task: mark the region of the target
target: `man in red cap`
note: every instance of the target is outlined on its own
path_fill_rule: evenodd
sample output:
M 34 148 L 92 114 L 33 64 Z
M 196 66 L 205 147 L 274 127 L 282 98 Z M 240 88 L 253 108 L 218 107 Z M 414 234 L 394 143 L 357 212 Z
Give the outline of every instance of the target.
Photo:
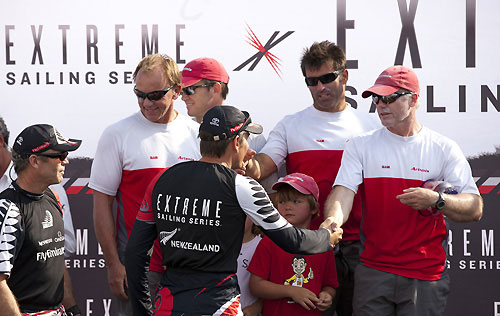
M 229 77 L 222 63 L 212 58 L 202 57 L 193 60 L 186 64 L 182 72 L 182 99 L 186 105 L 188 115 L 192 117 L 200 124 L 204 114 L 213 107 L 223 105 L 229 91 L 228 85 Z M 251 134 L 249 137 L 248 142 L 251 150 L 258 152 L 264 147 L 266 140 L 263 135 Z M 268 179 L 261 181 L 261 183 L 269 194 L 275 191 L 271 189 L 273 183 L 278 179 L 277 173 L 273 173 Z
M 186 104 L 188 115 L 195 118 L 196 122 L 200 123 L 204 115 L 207 111 L 215 106 L 222 105 L 228 94 L 228 87 L 229 77 L 223 65 L 218 61 L 212 58 L 203 57 L 195 59 L 186 64 L 182 72 L 182 99 Z
M 471 168 L 457 144 L 453 141 L 423 126 L 417 121 L 416 112 L 419 105 L 420 88 L 417 76 L 412 70 L 403 66 L 392 66 L 382 72 L 373 86 L 362 93 L 363 98 L 371 96 L 375 105 L 383 127 L 368 134 L 354 138 L 346 145 L 341 166 L 325 208 L 326 219 L 321 227 L 342 226 L 350 214 L 354 197 L 360 185 L 364 185 L 363 197 L 364 207 L 361 230 L 362 251 L 361 261 L 356 270 L 354 294 L 354 313 L 358 316 L 397 315 L 423 316 L 444 314 L 449 288 L 449 276 L 446 268 L 447 250 L 447 218 L 457 222 L 478 221 L 482 215 L 482 200 L 472 177 Z M 424 182 L 430 179 L 447 182 L 454 186 L 458 194 L 450 194 L 421 187 Z

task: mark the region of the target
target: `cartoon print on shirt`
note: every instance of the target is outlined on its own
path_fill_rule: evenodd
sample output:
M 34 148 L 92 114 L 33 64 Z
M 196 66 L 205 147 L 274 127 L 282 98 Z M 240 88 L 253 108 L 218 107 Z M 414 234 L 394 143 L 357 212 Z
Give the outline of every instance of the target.
M 289 285 L 301 287 L 308 282 L 314 278 L 313 271 L 310 267 L 309 272 L 306 278 L 303 274 L 306 270 L 307 263 L 305 257 L 301 255 L 297 255 L 293 257 L 292 268 L 294 275 L 284 281 L 284 285 Z

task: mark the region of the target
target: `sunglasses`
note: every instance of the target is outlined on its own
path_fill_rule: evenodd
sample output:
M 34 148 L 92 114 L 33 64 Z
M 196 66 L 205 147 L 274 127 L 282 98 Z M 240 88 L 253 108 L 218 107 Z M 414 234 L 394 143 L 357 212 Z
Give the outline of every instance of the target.
M 68 153 L 69 152 L 62 152 L 58 153 L 44 153 L 34 154 L 37 156 L 41 156 L 50 158 L 54 159 L 58 159 L 62 162 L 67 159 Z
M 404 95 L 413 94 L 413 92 L 395 92 L 395 93 L 385 96 L 381 96 L 376 94 L 372 94 L 372 99 L 374 104 L 378 104 L 379 101 L 381 101 L 385 104 L 389 104 L 394 102 L 400 97 Z
M 195 85 L 183 88 L 182 89 L 183 94 L 185 94 L 189 96 L 194 94 L 196 89 L 202 87 L 210 87 L 214 85 L 213 83 L 211 84 L 209 84 Z
M 142 101 L 146 99 L 146 98 L 150 100 L 151 101 L 157 101 L 163 98 L 168 91 L 170 91 L 176 85 L 172 85 L 172 86 L 166 89 L 148 92 L 148 93 L 143 92 L 134 87 L 134 92 L 139 100 Z
M 305 81 L 307 86 L 316 86 L 320 80 L 322 84 L 326 84 L 335 81 L 344 70 L 345 69 L 341 69 L 334 72 L 329 73 L 318 77 L 305 77 Z

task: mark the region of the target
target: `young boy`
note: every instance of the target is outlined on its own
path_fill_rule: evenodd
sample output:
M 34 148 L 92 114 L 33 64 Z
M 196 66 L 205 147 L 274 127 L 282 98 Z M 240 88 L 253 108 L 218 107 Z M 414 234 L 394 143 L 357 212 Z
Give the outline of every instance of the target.
M 332 251 L 314 255 L 295 255 L 283 251 L 268 238 L 264 237 L 257 247 L 248 269 L 252 274 L 250 280 L 250 289 L 253 294 L 264 299 L 262 316 L 287 315 L 321 315 L 321 312 L 329 308 L 335 295 L 335 289 L 338 285 L 334 256 Z M 277 190 L 278 196 L 278 212 L 296 227 L 308 228 L 313 218 L 318 215 L 318 205 L 319 189 L 313 178 L 301 173 L 291 173 L 273 185 L 273 189 Z

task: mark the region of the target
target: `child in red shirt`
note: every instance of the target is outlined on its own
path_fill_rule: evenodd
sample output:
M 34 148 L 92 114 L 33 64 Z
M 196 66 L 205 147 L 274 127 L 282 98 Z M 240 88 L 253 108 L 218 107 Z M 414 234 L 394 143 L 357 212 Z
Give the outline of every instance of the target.
M 332 251 L 314 255 L 295 255 L 283 251 L 268 238 L 264 237 L 257 247 L 248 269 L 252 274 L 250 278 L 250 290 L 256 296 L 264 299 L 262 316 L 303 315 L 321 315 L 321 312 L 329 308 L 335 295 L 335 289 L 338 285 L 334 256 Z M 309 228 L 312 218 L 318 215 L 319 210 L 318 205 L 319 189 L 313 178 L 301 173 L 291 173 L 273 185 L 273 189 L 278 191 L 278 212 L 293 225 L 297 227 Z

